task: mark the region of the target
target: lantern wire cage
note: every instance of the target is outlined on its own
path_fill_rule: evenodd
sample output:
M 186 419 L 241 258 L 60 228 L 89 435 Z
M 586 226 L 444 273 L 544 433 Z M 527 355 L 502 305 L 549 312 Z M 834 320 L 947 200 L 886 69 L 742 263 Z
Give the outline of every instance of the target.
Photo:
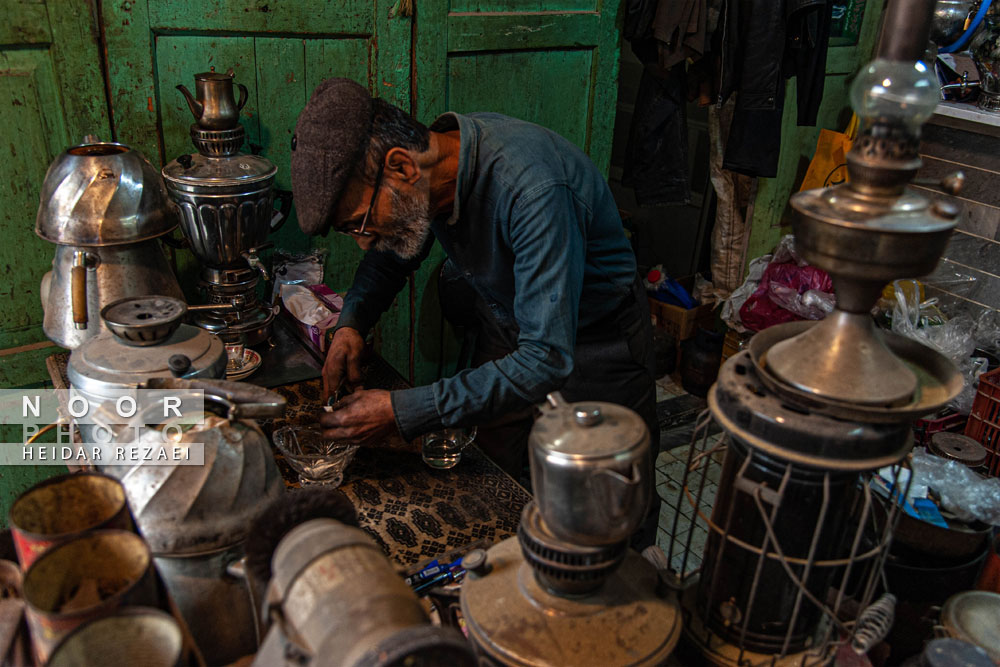
M 675 513 L 666 546 L 670 583 L 679 591 L 683 606 L 685 633 L 713 663 L 743 667 L 763 665 L 795 665 L 801 667 L 831 664 L 838 651 L 845 647 L 861 655 L 885 638 L 893 621 L 894 602 L 883 573 L 893 531 L 901 513 L 900 504 L 876 493 L 878 470 L 859 472 L 851 482 L 851 506 L 838 505 L 833 499 L 831 477 L 844 471 L 814 470 L 821 478 L 821 497 L 806 554 L 792 554 L 785 549 L 777 527 L 784 504 L 787 512 L 802 512 L 802 507 L 790 506 L 785 491 L 796 472 L 796 465 L 786 461 L 776 488 L 746 475 L 755 458 L 764 455 L 745 445 L 745 457 L 728 471 L 724 463 L 715 505 L 703 498 L 710 469 L 730 454 L 738 439 L 724 430 L 720 433 L 708 408 L 697 417 Z M 749 626 L 762 590 L 785 586 L 795 595 L 784 635 L 772 637 L 772 650 L 759 650 Z M 743 600 L 723 600 L 715 612 L 725 552 L 735 550 L 751 564 L 752 577 Z M 734 530 L 733 509 L 739 502 L 752 506 L 763 529 L 759 543 L 750 543 Z M 906 498 L 912 478 L 906 458 L 891 467 L 890 495 L 895 498 Z M 832 517 L 850 516 L 832 558 L 819 547 Z M 795 638 L 801 616 L 815 616 L 804 642 Z M 693 538 L 701 527 L 709 534 L 703 554 Z M 690 525 L 680 508 L 685 502 L 691 507 Z M 779 581 L 775 581 L 775 569 L 767 563 L 777 563 Z

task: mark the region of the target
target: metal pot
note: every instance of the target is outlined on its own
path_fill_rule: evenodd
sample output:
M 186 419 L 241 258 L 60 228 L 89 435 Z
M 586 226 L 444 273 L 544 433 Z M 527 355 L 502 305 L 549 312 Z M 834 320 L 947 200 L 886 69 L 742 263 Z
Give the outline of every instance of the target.
M 56 158 L 48 169 L 41 191 L 35 231 L 43 239 L 61 245 L 86 246 L 104 246 L 137 243 L 167 234 L 177 226 L 176 210 L 168 197 L 164 184 L 155 167 L 139 152 L 123 144 L 95 142 L 71 147 Z
M 246 267 L 248 254 L 264 245 L 268 234 L 280 227 L 286 217 L 273 209 L 274 196 L 273 185 L 278 168 L 266 158 L 242 153 L 224 157 L 211 157 L 199 154 L 184 155 L 165 166 L 162 173 L 171 197 L 180 206 L 182 230 L 198 260 L 210 268 Z
M 276 417 L 284 413 L 285 403 L 281 396 L 257 386 L 225 381 L 163 379 L 146 382 L 145 388 L 168 390 L 171 396 L 183 398 L 190 390 L 206 391 L 205 410 L 216 414 L 203 425 L 188 430 L 175 444 L 198 443 L 204 444 L 204 465 L 145 465 L 107 467 L 105 471 L 122 481 L 138 527 L 148 543 L 163 581 L 208 664 L 228 664 L 257 650 L 259 633 L 254 595 L 238 564 L 249 526 L 260 510 L 285 491 L 267 438 L 249 417 Z M 137 413 L 122 431 L 122 443 L 156 434 L 149 426 L 162 422 L 163 404 L 156 401 Z
M 647 508 L 652 482 L 646 471 L 651 467 L 650 439 L 645 423 L 634 411 L 622 406 L 605 402 L 566 403 L 558 393 L 552 393 L 533 427 L 529 438 L 532 486 L 538 508 L 545 523 L 554 535 L 572 544 L 587 545 L 612 544 L 626 540 L 640 524 Z
M 195 119 L 201 128 L 212 130 L 225 130 L 235 128 L 239 123 L 239 113 L 248 100 L 248 90 L 244 84 L 234 84 L 234 71 L 230 68 L 226 73 L 208 72 L 195 74 L 196 90 L 196 97 L 190 93 L 184 85 L 175 86 L 184 96 Z M 240 89 L 240 97 L 238 103 L 234 97 L 234 85 Z
M 47 337 L 64 348 L 74 349 L 107 330 L 100 318 L 101 309 L 114 302 L 125 298 L 157 294 L 183 300 L 183 293 L 158 242 L 154 239 L 132 244 L 98 247 L 63 245 L 57 246 L 52 269 L 43 279 L 42 302 L 44 313 L 43 328 Z
M 130 394 L 142 384 L 153 378 L 170 378 L 180 376 L 187 378 L 221 378 L 225 376 L 227 359 L 224 343 L 218 337 L 192 325 L 182 324 L 164 341 L 156 345 L 144 347 L 136 346 L 119 338 L 109 331 L 103 331 L 100 335 L 85 342 L 71 353 L 66 373 L 73 389 L 87 399 L 91 407 L 86 417 L 76 423 L 84 442 L 93 442 L 94 427 L 91 419 L 100 405 Z
M 936 0 L 929 39 L 940 47 L 947 47 L 951 45 L 961 36 L 965 29 L 965 23 L 969 16 L 974 4 L 973 0 Z

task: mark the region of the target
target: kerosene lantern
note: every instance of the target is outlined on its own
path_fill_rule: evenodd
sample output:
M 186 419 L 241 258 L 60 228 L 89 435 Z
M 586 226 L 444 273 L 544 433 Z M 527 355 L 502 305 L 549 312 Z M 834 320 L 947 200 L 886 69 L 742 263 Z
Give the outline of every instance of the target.
M 918 152 L 920 126 L 931 116 L 938 98 L 937 82 L 922 61 L 934 0 L 896 0 L 888 6 L 876 61 L 863 68 L 853 85 L 850 99 L 864 125 L 848 156 L 849 183 L 800 193 L 791 197 L 797 253 L 832 276 L 837 298 L 836 310 L 819 323 L 799 322 L 771 327 L 754 335 L 749 348 L 726 361 L 709 396 L 710 415 L 703 420 L 692 444 L 680 502 L 695 506 L 695 520 L 707 525 L 708 536 L 703 554 L 692 553 L 692 530 L 683 536 L 676 520 L 669 554 L 689 617 L 687 632 L 709 662 L 721 665 L 765 664 L 796 665 L 829 664 L 843 647 L 862 653 L 883 637 L 892 621 L 893 600 L 890 594 L 874 602 L 899 505 L 878 498 L 871 485 L 878 469 L 891 468 L 896 492 L 905 492 L 904 458 L 912 447 L 911 421 L 945 406 L 963 387 L 955 365 L 939 353 L 909 339 L 876 329 L 869 313 L 884 285 L 895 279 L 925 275 L 934 269 L 960 213 L 947 202 L 932 202 L 906 186 L 921 165 Z M 711 458 L 724 458 L 711 516 L 700 508 Z M 717 442 L 708 436 L 713 420 L 724 432 Z M 700 555 L 701 567 L 687 569 Z

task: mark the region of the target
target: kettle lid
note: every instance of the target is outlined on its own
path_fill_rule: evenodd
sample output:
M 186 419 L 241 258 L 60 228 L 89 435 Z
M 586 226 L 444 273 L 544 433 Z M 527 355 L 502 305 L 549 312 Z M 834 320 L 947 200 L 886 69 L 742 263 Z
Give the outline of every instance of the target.
M 163 168 L 162 174 L 169 188 L 178 187 L 187 190 L 239 186 L 259 183 L 275 177 L 278 168 L 272 162 L 261 156 L 244 153 L 221 157 L 211 157 L 195 152 L 172 161 Z
M 143 347 L 128 344 L 106 330 L 71 352 L 67 373 L 71 383 L 75 388 L 102 396 L 107 396 L 119 388 L 134 387 L 152 377 L 173 377 L 169 358 L 179 354 L 189 358 L 191 365 L 188 375 L 203 377 L 221 377 L 225 374 L 226 355 L 223 343 L 217 336 L 193 325 L 182 324 L 161 344 Z
M 627 407 L 612 403 L 595 401 L 567 403 L 557 391 L 548 395 L 546 404 L 541 407 L 542 414 L 535 422 L 530 435 L 531 446 L 543 449 L 546 454 L 575 459 L 592 459 L 613 457 L 649 444 L 648 430 L 645 423 L 637 413 Z

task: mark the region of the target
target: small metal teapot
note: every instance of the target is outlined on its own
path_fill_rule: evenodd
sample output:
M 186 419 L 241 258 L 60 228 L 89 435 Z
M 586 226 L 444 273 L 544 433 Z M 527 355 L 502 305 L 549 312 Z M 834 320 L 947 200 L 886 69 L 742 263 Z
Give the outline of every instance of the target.
M 626 540 L 639 525 L 645 515 L 651 493 L 652 480 L 649 473 L 652 466 L 649 434 L 644 421 L 633 411 L 623 406 L 602 402 L 566 403 L 559 393 L 551 393 L 532 429 L 529 439 L 532 488 L 539 512 L 548 528 L 555 536 L 572 544 L 593 546 L 619 543 Z
M 235 128 L 239 123 L 239 113 L 248 100 L 248 90 L 244 84 L 234 83 L 234 72 L 231 67 L 226 73 L 210 72 L 195 74 L 196 90 L 195 98 L 184 85 L 176 85 L 177 89 L 184 95 L 191 111 L 200 127 L 209 130 L 226 130 Z M 233 85 L 240 89 L 239 101 L 234 100 Z

